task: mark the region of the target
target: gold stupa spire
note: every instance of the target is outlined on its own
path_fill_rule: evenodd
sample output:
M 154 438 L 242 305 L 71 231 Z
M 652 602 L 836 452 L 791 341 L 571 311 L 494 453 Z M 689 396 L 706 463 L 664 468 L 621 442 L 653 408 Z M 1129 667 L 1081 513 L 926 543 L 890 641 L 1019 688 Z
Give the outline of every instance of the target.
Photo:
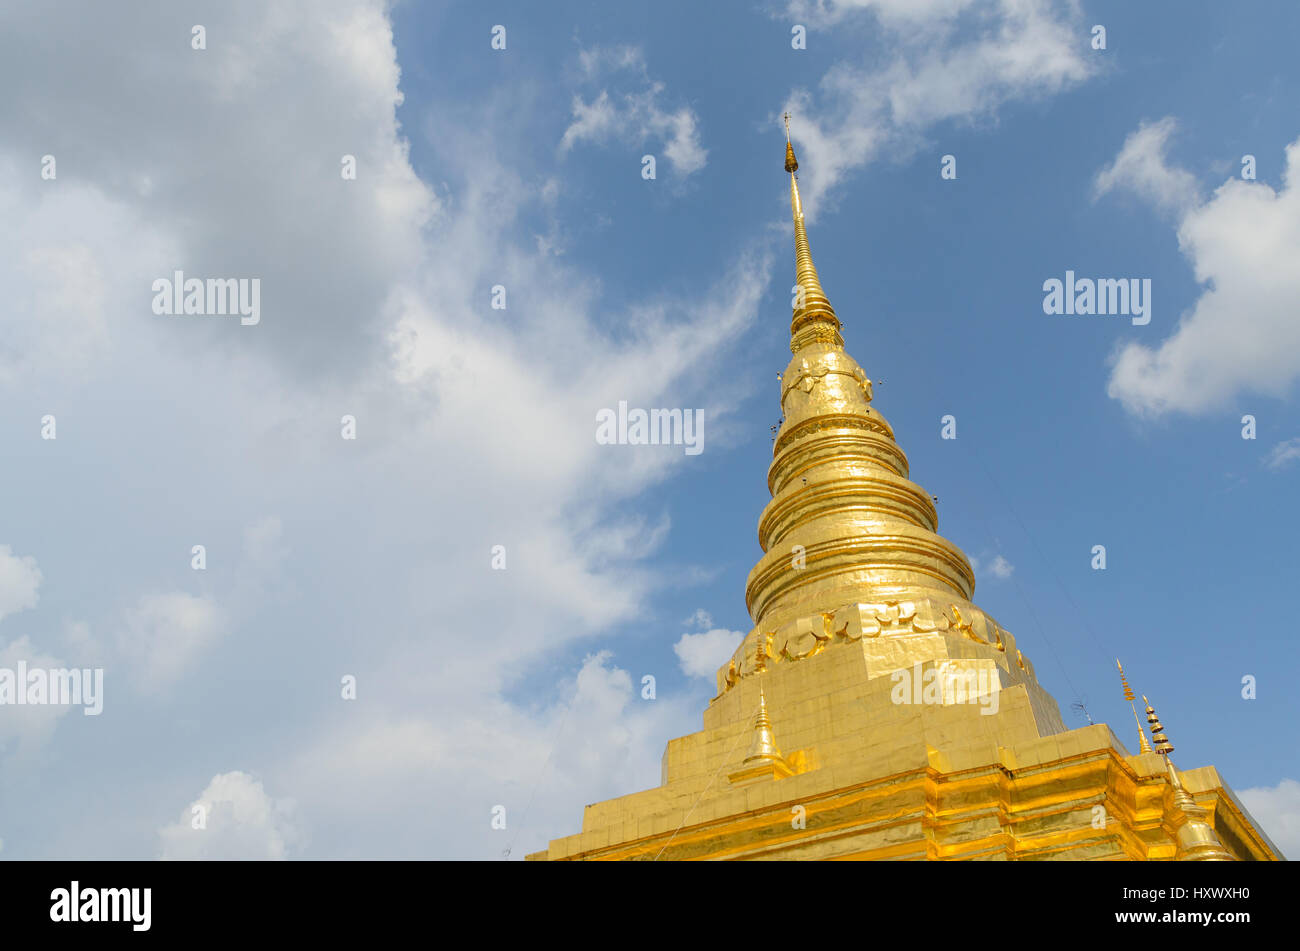
M 791 328 L 791 351 L 796 352 L 811 344 L 826 343 L 842 349 L 843 340 L 839 332 L 841 325 L 821 285 L 813 262 L 806 232 L 796 172 L 799 166 L 789 136 L 790 113 L 786 112 L 783 116 L 786 128 L 787 142 L 784 167 L 791 177 L 791 204 L 794 223 L 796 260 L 796 291 Z
M 788 134 L 783 163 L 790 177 L 799 288 L 792 321 L 792 353 L 779 379 L 781 417 L 766 478 L 771 497 L 757 523 L 761 556 L 746 581 L 745 598 L 754 625 L 721 665 L 699 730 L 668 741 L 659 786 L 586 806 L 580 833 L 553 840 L 534 860 L 652 859 L 689 860 L 1222 859 L 1225 847 L 1244 859 L 1282 858 L 1212 769 L 1190 773 L 1200 806 L 1152 754 L 1133 756 L 1102 723 L 1070 731 L 1011 633 L 973 602 L 975 578 L 961 548 L 941 536 L 933 497 L 910 478 L 908 459 L 874 400 L 872 381 L 839 339 L 840 328 L 813 268 L 795 174 L 800 167 Z M 933 346 L 896 349 L 891 372 L 930 378 L 938 371 Z M 1108 814 L 1100 830 L 1093 820 L 1100 801 Z M 878 322 L 886 335 L 892 318 L 883 308 Z M 953 458 L 947 478 L 960 478 L 960 460 Z M 1157 726 L 1162 753 L 1173 748 Z
M 1156 752 L 1164 757 L 1168 778 L 1173 791 L 1177 848 L 1177 859 L 1181 861 L 1235 861 L 1234 857 L 1226 850 L 1210 822 L 1206 810 L 1197 803 L 1183 785 L 1170 756 L 1174 749 L 1145 694 L 1143 698 Z
M 765 693 L 760 682 L 759 708 L 753 726 L 754 735 L 748 752 L 743 762 L 746 766 L 762 762 L 770 762 L 785 761 L 775 739 L 767 709 Z
M 775 442 L 767 482 L 773 497 L 759 521 L 759 540 L 765 554 L 750 574 L 746 589 L 747 608 L 763 634 L 801 623 L 822 643 L 831 639 L 844 622 L 823 631 L 821 618 L 851 604 L 908 603 L 908 611 L 929 612 L 921 626 L 961 623 L 938 616 L 967 611 L 966 600 L 973 594 L 974 578 L 967 558 L 957 547 L 937 534 L 937 516 L 931 495 L 908 479 L 908 461 L 884 415 L 873 407 L 873 383 L 861 366 L 846 352 L 840 332 L 841 325 L 821 285 L 810 252 L 796 174 L 799 164 L 787 133 L 784 168 L 789 173 L 796 256 L 796 289 L 791 326 L 791 359 L 780 379 L 782 420 Z M 739 661 L 742 677 L 755 668 Z M 758 653 L 748 646 L 745 651 L 758 663 Z
M 1155 744 L 1155 752 L 1167 757 L 1175 750 L 1167 738 L 1156 714 L 1145 695 L 1142 696 L 1146 707 L 1146 713 L 1151 732 L 1152 739 Z
M 1124 696 L 1130 703 L 1139 735 L 1141 753 L 1151 753 L 1152 749 L 1137 713 L 1135 705 L 1135 695 L 1126 678 L 1120 661 L 1116 659 L 1117 666 L 1120 675 Z
M 759 707 L 752 725 L 752 737 L 748 752 L 738 768 L 729 774 L 729 783 L 734 784 L 744 784 L 762 780 L 787 777 L 793 774 L 794 770 L 782 753 L 777 743 L 768 712 L 764 688 L 760 679 L 759 690 Z

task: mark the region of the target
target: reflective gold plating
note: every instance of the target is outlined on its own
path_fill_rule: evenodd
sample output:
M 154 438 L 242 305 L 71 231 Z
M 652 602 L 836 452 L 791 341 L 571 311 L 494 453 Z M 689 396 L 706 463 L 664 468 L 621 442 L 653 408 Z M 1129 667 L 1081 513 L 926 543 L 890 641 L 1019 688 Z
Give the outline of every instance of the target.
M 938 535 L 935 509 L 927 492 L 909 480 L 908 464 L 888 422 L 872 407 L 873 384 L 843 348 L 840 327 L 812 264 L 795 173 L 799 166 L 787 134 L 785 169 L 790 173 L 799 294 L 791 324 L 792 359 L 780 383 L 784 418 L 767 478 L 772 497 L 758 522 L 763 555 L 749 576 L 745 595 L 755 625 L 717 675 L 717 695 L 704 712 L 702 730 L 668 741 L 659 786 L 587 806 L 581 832 L 555 841 L 531 859 L 859 859 L 982 860 L 1282 858 L 1211 766 L 1179 773 L 1167 758 L 1172 748 L 1148 704 L 1157 746 L 1150 753 L 1139 722 L 1142 752 L 1130 755 L 1104 723 L 1066 731 L 1055 701 L 1042 687 L 1013 635 L 971 602 L 975 578 L 962 551 Z M 895 679 L 940 671 L 976 677 L 979 690 L 965 702 L 899 700 Z
M 1153 737 L 1156 743 L 1156 751 L 1163 756 L 1171 790 L 1170 821 L 1175 830 L 1177 845 L 1177 859 L 1181 861 L 1235 861 L 1234 857 L 1223 846 L 1221 841 L 1208 821 L 1208 812 L 1197 803 L 1186 790 L 1170 757 L 1174 747 L 1167 739 L 1152 707 L 1144 696 Z
M 871 406 L 874 387 L 864 371 L 844 350 L 840 322 L 820 282 L 809 246 L 796 173 L 799 164 L 787 137 L 785 168 L 791 174 L 791 205 L 794 226 L 797 294 L 791 324 L 792 359 L 782 375 L 781 402 L 784 420 L 775 445 L 768 480 L 774 496 L 759 520 L 759 539 L 766 554 L 752 570 L 746 589 L 746 602 L 757 626 L 778 627 L 812 611 L 907 596 L 970 599 L 975 579 L 965 554 L 935 532 L 937 518 L 929 493 L 906 478 L 909 466 L 887 420 Z

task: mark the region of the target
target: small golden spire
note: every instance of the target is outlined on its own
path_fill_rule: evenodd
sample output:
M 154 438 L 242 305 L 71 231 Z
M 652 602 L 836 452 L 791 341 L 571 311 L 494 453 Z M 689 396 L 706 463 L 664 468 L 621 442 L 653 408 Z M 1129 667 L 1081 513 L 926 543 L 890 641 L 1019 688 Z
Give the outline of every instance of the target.
M 1148 720 L 1151 725 L 1152 737 L 1156 744 L 1155 751 L 1164 757 L 1168 777 L 1172 788 L 1176 814 L 1174 820 L 1176 827 L 1177 859 L 1181 861 L 1235 861 L 1234 856 L 1225 849 L 1218 835 L 1209 821 L 1207 811 L 1196 802 L 1184 787 L 1170 756 L 1175 749 L 1167 737 L 1152 706 L 1144 695 Z
M 790 138 L 789 123 L 791 115 L 788 111 L 783 114 L 787 139 L 787 144 L 785 164 L 785 170 L 792 174 L 798 170 L 798 163 L 793 150 Z
M 1137 713 L 1135 705 L 1135 695 L 1126 679 L 1122 666 L 1117 658 L 1116 661 L 1123 687 L 1124 698 L 1130 702 L 1131 707 L 1139 733 L 1140 745 L 1140 753 L 1151 753 L 1152 749 Z
M 782 115 L 786 122 L 787 138 L 785 169 L 791 176 L 791 201 L 794 223 L 796 254 L 796 284 L 799 292 L 794 305 L 791 327 L 791 351 L 797 352 L 804 347 L 817 343 L 828 344 L 841 350 L 844 343 L 839 331 L 842 326 L 821 285 L 812 259 L 805 227 L 796 173 L 798 165 L 789 136 L 789 112 Z
M 760 693 L 759 708 L 753 724 L 754 736 L 747 755 L 743 761 L 744 764 L 752 764 L 760 762 L 785 762 L 775 739 L 767 709 L 766 700 L 762 684 L 760 681 Z
M 777 779 L 793 775 L 794 769 L 786 760 L 777 745 L 768 712 L 762 681 L 763 674 L 759 674 L 760 680 L 759 708 L 752 725 L 753 735 L 747 754 L 737 769 L 729 774 L 729 781 L 733 784 L 745 784 L 762 780 Z
M 1175 750 L 1166 736 L 1157 716 L 1145 695 L 1143 695 L 1144 704 L 1146 704 L 1147 719 L 1149 724 L 1156 752 L 1166 757 Z

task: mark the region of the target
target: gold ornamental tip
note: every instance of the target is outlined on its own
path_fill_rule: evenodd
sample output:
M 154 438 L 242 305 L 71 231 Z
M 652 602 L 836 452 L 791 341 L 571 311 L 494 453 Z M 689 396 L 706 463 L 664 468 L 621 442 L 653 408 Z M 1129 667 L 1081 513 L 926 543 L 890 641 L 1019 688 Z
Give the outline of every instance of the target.
M 760 683 L 760 694 L 759 709 L 753 725 L 754 735 L 748 753 L 743 762 L 747 764 L 760 761 L 781 761 L 783 757 L 775 739 L 768 714 L 764 690 Z
M 798 163 L 793 150 L 790 138 L 789 123 L 792 116 L 787 110 L 782 117 L 784 121 L 787 139 L 787 147 L 784 167 L 786 172 L 793 174 L 798 168 Z
M 1116 659 L 1117 667 L 1119 671 L 1125 699 L 1129 701 L 1139 733 L 1139 745 L 1141 754 L 1152 752 L 1152 748 L 1143 729 L 1134 704 L 1135 696 L 1126 678 L 1120 661 Z
M 1147 697 L 1143 694 L 1143 699 L 1146 706 L 1147 717 L 1155 747 L 1155 752 L 1167 756 L 1173 752 L 1174 748 L 1167 738 L 1156 714 Z
M 791 352 L 796 353 L 808 345 L 823 344 L 842 350 L 844 341 L 839 332 L 842 326 L 821 285 L 812 258 L 807 236 L 796 174 L 798 165 L 789 136 L 789 112 L 782 117 L 786 120 L 787 138 L 785 169 L 790 174 L 791 204 L 795 236 L 797 294 L 794 301 L 791 328 Z
M 728 779 L 733 784 L 744 784 L 791 776 L 794 771 L 781 752 L 776 742 L 767 710 L 765 694 L 760 681 L 759 709 L 752 726 L 753 736 L 748 752 L 737 770 L 729 774 Z
M 1123 688 L 1124 698 L 1132 703 L 1135 699 L 1135 695 L 1127 681 L 1120 661 L 1116 658 L 1116 662 Z

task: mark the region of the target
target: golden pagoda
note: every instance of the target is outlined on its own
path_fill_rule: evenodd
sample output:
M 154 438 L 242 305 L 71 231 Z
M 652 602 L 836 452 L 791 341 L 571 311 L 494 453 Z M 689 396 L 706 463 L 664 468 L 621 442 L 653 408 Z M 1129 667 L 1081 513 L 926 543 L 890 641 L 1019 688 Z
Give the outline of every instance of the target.
M 703 730 L 667 743 L 660 786 L 585 807 L 581 833 L 554 840 L 529 860 L 698 859 L 1062 859 L 1279 860 L 1282 856 L 1212 766 L 1177 772 L 1168 757 L 1172 749 L 1148 704 L 1154 751 L 1139 723 L 1139 752 L 1131 753 L 1104 723 L 1067 731 L 1055 700 L 1041 687 L 1013 635 L 972 602 L 975 578 L 965 553 L 939 534 L 932 497 L 909 478 L 909 464 L 887 420 L 873 405 L 873 383 L 844 348 L 840 322 L 819 281 L 806 233 L 787 118 L 785 164 L 790 180 L 798 289 L 790 328 L 792 358 L 781 378 L 782 421 L 767 478 L 772 497 L 757 524 L 763 555 L 749 575 L 745 599 L 755 625 L 716 677 L 717 694 L 703 713 Z M 1120 667 L 1126 700 L 1134 696 Z

